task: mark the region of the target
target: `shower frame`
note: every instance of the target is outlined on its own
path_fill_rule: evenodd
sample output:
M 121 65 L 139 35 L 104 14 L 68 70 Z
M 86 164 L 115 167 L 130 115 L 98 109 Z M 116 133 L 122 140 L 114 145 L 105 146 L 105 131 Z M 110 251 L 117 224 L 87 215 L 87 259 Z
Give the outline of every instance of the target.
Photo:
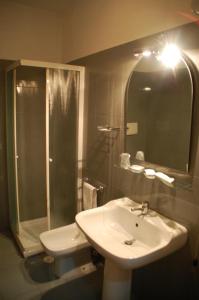
M 16 111 L 16 68 L 20 66 L 43 68 L 45 69 L 45 75 L 48 69 L 59 69 L 69 71 L 78 71 L 80 76 L 79 77 L 79 92 L 77 104 L 77 114 L 76 123 L 77 127 L 76 142 L 77 146 L 76 153 L 76 199 L 76 211 L 78 212 L 82 210 L 82 173 L 84 157 L 84 143 L 83 145 L 84 137 L 84 104 L 85 82 L 85 67 L 73 65 L 65 64 L 27 60 L 19 60 L 14 63 L 7 68 L 6 73 L 8 74 L 9 71 L 13 71 L 12 75 L 13 77 L 12 84 L 13 84 L 12 88 L 13 108 L 13 122 L 12 127 L 13 133 L 14 157 L 12 158 L 14 163 L 15 191 L 15 199 L 9 199 L 10 211 L 12 208 L 12 201 L 16 201 L 15 205 L 16 207 L 16 216 L 17 218 L 15 226 L 13 226 L 13 221 L 14 220 L 10 219 L 11 228 L 11 229 L 22 252 L 25 258 L 29 256 L 34 255 L 43 251 L 43 248 L 40 243 L 38 238 L 38 242 L 35 246 L 30 249 L 24 248 L 23 243 L 20 237 L 20 217 L 19 202 L 18 183 L 17 152 Z M 46 111 L 46 148 L 46 187 L 47 209 L 47 230 L 51 230 L 50 213 L 50 191 L 49 178 L 50 174 L 49 169 L 49 159 L 50 161 L 49 152 L 49 105 L 47 95 L 47 84 L 46 87 L 45 99 Z M 6 98 L 8 97 L 7 84 L 7 75 L 6 77 Z M 10 212 L 10 217 L 11 219 L 12 214 Z M 9 198 L 12 198 L 9 194 Z M 8 184 L 9 187 L 9 181 Z

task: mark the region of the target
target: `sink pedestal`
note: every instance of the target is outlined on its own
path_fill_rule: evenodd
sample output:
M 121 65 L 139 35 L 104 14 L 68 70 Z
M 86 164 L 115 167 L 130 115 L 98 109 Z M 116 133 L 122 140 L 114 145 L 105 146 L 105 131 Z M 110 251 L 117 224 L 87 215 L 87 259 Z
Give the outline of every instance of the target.
M 103 293 L 102 299 L 105 300 L 130 300 L 131 294 L 132 271 L 132 270 L 123 269 L 121 268 L 113 262 L 106 258 L 105 263 L 104 272 Z

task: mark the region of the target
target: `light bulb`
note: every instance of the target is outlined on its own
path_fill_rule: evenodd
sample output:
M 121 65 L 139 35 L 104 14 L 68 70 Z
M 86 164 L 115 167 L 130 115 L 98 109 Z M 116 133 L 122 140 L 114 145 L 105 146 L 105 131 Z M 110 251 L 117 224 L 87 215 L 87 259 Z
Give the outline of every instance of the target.
M 152 54 L 150 50 L 146 50 L 144 51 L 143 51 L 142 55 L 146 57 L 152 56 L 150 55 Z
M 181 54 L 179 48 L 174 44 L 167 44 L 160 55 L 156 58 L 159 60 L 167 67 L 170 68 L 175 68 L 175 67 L 179 62 L 181 58 Z

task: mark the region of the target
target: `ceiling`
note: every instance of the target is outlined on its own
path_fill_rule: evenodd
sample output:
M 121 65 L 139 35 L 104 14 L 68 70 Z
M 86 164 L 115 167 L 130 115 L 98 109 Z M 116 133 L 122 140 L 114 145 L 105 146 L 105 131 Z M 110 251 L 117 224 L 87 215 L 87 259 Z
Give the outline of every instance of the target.
M 21 4 L 32 7 L 37 8 L 46 9 L 44 10 L 49 10 L 56 13 L 61 13 L 71 8 L 72 2 L 74 3 L 75 0 L 9 0 L 9 1 Z

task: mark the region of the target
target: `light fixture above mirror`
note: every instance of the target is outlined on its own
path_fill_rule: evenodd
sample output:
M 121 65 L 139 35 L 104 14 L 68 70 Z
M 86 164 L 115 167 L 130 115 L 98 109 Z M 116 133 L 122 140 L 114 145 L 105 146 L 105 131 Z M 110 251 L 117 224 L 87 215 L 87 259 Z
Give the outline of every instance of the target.
M 182 58 L 182 55 L 180 50 L 176 44 L 172 43 L 166 43 L 162 50 L 153 50 L 145 49 L 141 51 L 137 52 L 134 53 L 134 56 L 137 57 L 151 57 L 151 55 L 154 55 L 158 61 L 162 62 L 163 65 L 168 68 L 175 68 Z
M 174 69 L 180 61 L 182 58 L 181 53 L 178 47 L 174 44 L 166 44 L 166 46 L 165 46 L 160 54 L 161 55 L 156 56 L 158 60 L 159 60 L 168 68 L 170 68 Z

